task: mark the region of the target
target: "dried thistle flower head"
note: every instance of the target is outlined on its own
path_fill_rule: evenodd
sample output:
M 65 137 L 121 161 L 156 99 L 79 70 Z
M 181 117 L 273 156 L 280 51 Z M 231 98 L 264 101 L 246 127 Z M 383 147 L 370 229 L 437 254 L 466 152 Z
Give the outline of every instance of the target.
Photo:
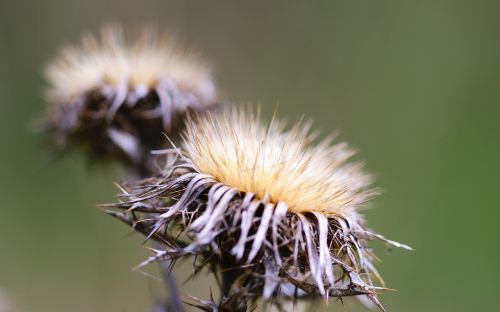
M 145 29 L 137 33 L 125 33 L 119 26 L 103 28 L 100 39 L 90 35 L 84 36 L 80 45 L 66 47 L 55 60 L 47 66 L 46 75 L 50 86 L 46 93 L 50 104 L 47 125 L 61 145 L 67 142 L 85 146 L 93 157 L 100 158 L 118 158 L 134 165 L 144 162 L 143 155 L 152 149 L 162 147 L 165 142 L 162 131 L 173 137 L 182 129 L 184 116 L 187 110 L 203 111 L 213 106 L 216 94 L 210 71 L 193 53 L 186 52 L 178 46 L 173 38 L 152 29 Z
M 268 125 L 262 124 L 253 110 L 229 108 L 219 115 L 209 114 L 191 119 L 188 123 L 180 158 L 170 158 L 164 174 L 124 188 L 126 201 L 114 205 L 127 211 L 109 211 L 114 215 L 133 226 L 138 230 L 165 243 L 165 250 L 156 250 L 156 255 L 144 263 L 166 258 L 173 259 L 190 255 L 201 255 L 211 260 L 212 266 L 221 271 L 225 281 L 223 292 L 225 296 L 220 303 L 231 302 L 231 295 L 255 298 L 259 296 L 269 299 L 279 294 L 291 296 L 302 294 L 343 297 L 364 294 L 381 307 L 375 293 L 374 279 L 381 279 L 372 263 L 373 255 L 367 245 L 368 240 L 380 239 L 399 247 L 408 247 L 388 240 L 366 229 L 357 210 L 377 192 L 369 187 L 371 180 L 359 163 L 347 162 L 354 152 L 343 143 L 332 144 L 331 138 L 314 145 L 308 124 L 298 123 L 290 131 L 285 131 L 283 124 L 275 119 Z M 184 237 L 186 241 L 179 241 L 177 237 Z

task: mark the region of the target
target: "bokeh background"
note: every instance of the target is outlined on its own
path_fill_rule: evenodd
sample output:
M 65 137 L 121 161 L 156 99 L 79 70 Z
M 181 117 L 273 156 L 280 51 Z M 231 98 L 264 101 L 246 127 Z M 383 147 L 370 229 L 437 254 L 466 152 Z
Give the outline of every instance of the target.
M 178 34 L 186 42 L 199 48 L 213 66 L 222 97 L 237 102 L 261 103 L 268 117 L 278 102 L 280 115 L 292 120 L 306 113 L 325 134 L 340 129 L 342 138 L 360 150 L 359 159 L 367 159 L 367 168 L 378 176 L 377 185 L 386 190 L 366 213 L 370 226 L 389 237 L 410 244 L 416 251 L 393 250 L 389 255 L 381 244 L 377 246 L 382 262 L 378 265 L 389 287 L 397 290 L 382 293 L 381 299 L 389 311 L 498 311 L 500 186 L 500 3 L 496 1 L 429 0 L 411 1 L 402 0 L 294 1 L 141 1 L 54 0 L 34 1 L 1 0 L 0 5 L 0 299 L 0 312 L 10 311 L 2 306 L 10 302 L 13 311 L 149 311 L 153 301 L 162 290 L 160 281 L 130 269 L 148 256 L 139 235 L 131 235 L 126 227 L 99 211 L 94 204 L 113 201 L 116 190 L 111 182 L 119 180 L 123 173 L 117 168 L 89 168 L 83 158 L 74 154 L 62 159 L 54 158 L 32 130 L 31 123 L 44 112 L 42 67 L 56 52 L 62 43 L 77 41 L 83 31 L 96 31 L 103 23 L 114 21 L 130 26 L 154 24 Z M 319 311 L 366 311 L 361 305 L 347 299 L 343 305 L 332 301 L 329 306 L 319 305 Z M 184 291 L 207 297 L 209 280 L 185 285 Z

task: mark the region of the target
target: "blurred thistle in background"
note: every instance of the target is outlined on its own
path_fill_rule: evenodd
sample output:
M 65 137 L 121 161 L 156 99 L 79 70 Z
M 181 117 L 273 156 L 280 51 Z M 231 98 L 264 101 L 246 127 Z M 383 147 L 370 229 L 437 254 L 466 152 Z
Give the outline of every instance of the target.
M 116 25 L 103 28 L 100 40 L 91 35 L 84 36 L 80 46 L 70 46 L 63 49 L 59 56 L 48 66 L 46 72 L 50 87 L 47 93 L 49 104 L 45 125 L 59 146 L 63 147 L 67 144 L 83 147 L 93 159 L 120 160 L 139 173 L 152 172 L 155 168 L 149 157 L 151 150 L 165 146 L 164 132 L 174 139 L 183 128 L 183 118 L 188 109 L 203 111 L 209 109 L 214 105 L 216 96 L 215 87 L 208 67 L 193 54 L 180 47 L 174 38 L 149 28 L 127 34 L 121 27 Z
M 362 164 L 348 162 L 355 152 L 344 143 L 332 144 L 331 136 L 314 146 L 315 136 L 310 133 L 310 124 L 297 122 L 290 131 L 285 131 L 285 125 L 275 118 L 268 124 L 260 122 L 260 114 L 250 109 L 226 107 L 221 114 L 204 114 L 188 120 L 181 150 L 171 150 L 162 176 L 131 183 L 123 187 L 122 201 L 114 206 L 126 212 L 107 211 L 140 232 L 163 244 L 145 264 L 165 259 L 173 261 L 191 256 L 197 273 L 206 265 L 217 275 L 221 275 L 222 299 L 218 302 L 204 302 L 204 311 L 248 311 L 247 300 L 254 303 L 260 298 L 281 305 L 283 297 L 295 300 L 355 296 L 367 296 L 384 311 L 377 297 L 374 279 L 383 284 L 382 279 L 372 263 L 374 255 L 366 243 L 371 240 L 380 239 L 394 246 L 409 248 L 370 231 L 364 225 L 359 210 L 377 192 L 370 188 L 371 177 L 362 171 Z

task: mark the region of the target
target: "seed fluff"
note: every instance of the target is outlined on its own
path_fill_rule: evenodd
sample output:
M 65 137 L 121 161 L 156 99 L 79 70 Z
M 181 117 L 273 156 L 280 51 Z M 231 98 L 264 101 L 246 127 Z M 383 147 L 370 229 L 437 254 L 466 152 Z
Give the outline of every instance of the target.
M 363 172 L 361 164 L 348 161 L 355 152 L 344 143 L 334 143 L 331 137 L 315 144 L 315 136 L 310 134 L 309 125 L 302 122 L 295 124 L 291 130 L 285 130 L 285 124 L 274 118 L 267 126 L 259 121 L 259 114 L 249 109 L 227 108 L 219 114 L 207 114 L 189 119 L 180 151 L 165 151 L 168 159 L 163 175 L 123 186 L 124 199 L 113 206 L 122 209 L 108 212 L 150 237 L 164 242 L 165 250 L 158 250 L 145 264 L 161 259 L 175 259 L 191 255 L 201 255 L 212 268 L 227 278 L 220 304 L 231 302 L 233 297 L 263 298 L 268 301 L 272 298 L 321 295 L 325 298 L 364 295 L 383 309 L 377 298 L 375 281 L 383 282 L 371 261 L 375 258 L 367 245 L 368 240 L 379 239 L 399 247 L 410 248 L 389 240 L 367 229 L 358 211 L 377 192 L 370 188 L 371 176 Z

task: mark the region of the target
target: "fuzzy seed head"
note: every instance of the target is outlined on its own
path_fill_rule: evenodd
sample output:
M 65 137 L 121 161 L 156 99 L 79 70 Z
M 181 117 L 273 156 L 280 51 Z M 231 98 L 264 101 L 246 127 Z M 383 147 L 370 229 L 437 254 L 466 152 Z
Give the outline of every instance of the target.
M 78 146 L 87 151 L 91 159 L 100 161 L 104 160 L 119 161 L 139 172 L 150 172 L 156 168 L 150 156 L 150 150 L 161 149 L 167 146 L 163 133 L 167 133 L 172 141 L 176 141 L 184 128 L 185 115 L 190 110 L 201 112 L 214 109 L 216 105 L 215 89 L 209 69 L 191 53 L 181 50 L 172 38 L 151 29 L 145 29 L 137 34 L 126 34 L 118 27 L 103 28 L 100 40 L 92 36 L 85 36 L 80 46 L 68 46 L 47 68 L 46 74 L 50 86 L 47 91 L 49 104 L 44 124 L 46 130 L 53 136 L 57 147 Z
M 198 270 L 208 263 L 215 274 L 222 274 L 224 299 L 243 299 L 262 297 L 266 300 L 278 300 L 280 295 L 296 298 L 305 294 L 337 297 L 365 295 L 378 307 L 383 308 L 377 298 L 375 281 L 383 282 L 372 262 L 375 258 L 367 243 L 375 239 L 384 241 L 390 245 L 410 249 L 405 245 L 391 241 L 365 227 L 362 217 L 356 209 L 375 193 L 369 189 L 370 177 L 362 172 L 360 165 L 348 161 L 354 152 L 342 143 L 332 144 L 330 138 L 315 144 L 307 124 L 298 123 L 286 131 L 283 124 L 274 119 L 268 124 L 259 123 L 259 114 L 247 109 L 228 107 L 219 114 L 205 114 L 188 120 L 182 148 L 164 150 L 165 167 L 161 174 L 139 181 L 124 184 L 122 201 L 113 205 L 116 209 L 108 212 L 137 230 L 165 245 L 165 250 L 154 250 L 155 254 L 140 266 L 162 259 L 176 259 L 198 255 L 205 259 L 194 265 Z
M 49 64 L 46 70 L 46 74 L 51 86 L 48 96 L 69 100 L 79 96 L 84 93 L 105 85 L 111 88 L 116 88 L 125 80 L 131 90 L 147 90 L 153 88 L 163 80 L 169 80 L 175 82 L 178 88 L 186 92 L 190 92 L 201 98 L 203 103 L 212 103 L 215 97 L 215 89 L 213 85 L 209 68 L 193 55 L 180 49 L 173 38 L 159 33 L 152 29 L 145 29 L 137 35 L 128 37 L 120 27 L 114 26 L 103 28 L 100 40 L 94 36 L 90 35 L 84 36 L 80 46 L 67 46 L 56 60 Z
M 210 114 L 189 120 L 183 146 L 188 160 L 197 171 L 211 176 L 221 183 L 243 192 L 250 192 L 261 198 L 268 197 L 271 203 L 283 202 L 289 207 L 289 211 L 297 213 L 318 212 L 329 216 L 349 214 L 375 193 L 367 188 L 371 180 L 370 176 L 362 172 L 360 163 L 346 163 L 355 152 L 344 143 L 331 144 L 331 137 L 315 145 L 311 144 L 314 138 L 309 132 L 309 125 L 299 122 L 289 131 L 284 131 L 284 124 L 274 119 L 267 125 L 259 122 L 258 114 L 246 109 L 233 109 L 229 108 L 218 115 Z

